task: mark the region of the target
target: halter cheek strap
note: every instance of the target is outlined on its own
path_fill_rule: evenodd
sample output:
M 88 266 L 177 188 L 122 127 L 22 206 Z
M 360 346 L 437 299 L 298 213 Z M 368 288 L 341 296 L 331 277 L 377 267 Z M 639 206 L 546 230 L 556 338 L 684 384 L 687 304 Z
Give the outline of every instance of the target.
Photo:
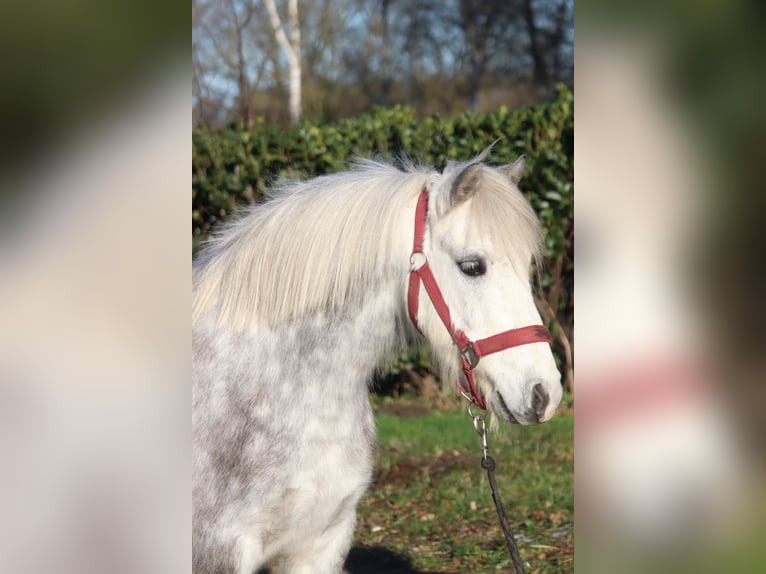
M 472 342 L 463 331 L 454 327 L 451 318 L 449 308 L 444 299 L 422 248 L 425 237 L 428 205 L 428 190 L 424 187 L 418 199 L 415 216 L 414 243 L 410 261 L 411 266 L 410 270 L 408 294 L 408 309 L 411 320 L 422 335 L 417 319 L 421 283 L 422 283 L 438 315 L 448 331 L 455 345 L 460 349 L 465 382 L 459 381 L 459 386 L 463 395 L 478 408 L 486 409 L 486 405 L 477 388 L 474 380 L 473 369 L 478 365 L 480 358 L 512 347 L 539 342 L 552 343 L 550 334 L 544 325 L 532 325 L 506 331 Z

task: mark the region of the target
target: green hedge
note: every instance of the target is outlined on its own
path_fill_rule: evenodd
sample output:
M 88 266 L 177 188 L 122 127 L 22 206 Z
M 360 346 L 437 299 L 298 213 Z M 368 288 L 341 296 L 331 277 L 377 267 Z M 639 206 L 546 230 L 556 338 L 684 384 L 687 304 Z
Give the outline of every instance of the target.
M 448 158 L 463 161 L 477 154 L 498 138 L 488 161 L 497 165 L 508 163 L 523 153 L 528 156 L 527 173 L 520 185 L 540 217 L 545 231 L 546 261 L 539 278 L 545 299 L 550 305 L 552 313 L 542 315 L 554 330 L 564 329 L 566 338 L 571 338 L 572 308 L 571 292 L 573 223 L 573 95 L 563 86 L 554 102 L 511 110 L 501 107 L 487 113 L 468 113 L 449 119 L 430 117 L 418 120 L 412 109 L 404 107 L 379 108 L 355 118 L 329 124 L 317 125 L 305 120 L 287 129 L 260 121 L 250 131 L 238 126 L 220 130 L 194 129 L 193 134 L 193 152 L 192 222 L 195 244 L 240 205 L 259 201 L 270 183 L 280 177 L 310 177 L 342 170 L 356 157 L 396 157 L 405 155 L 422 163 L 442 168 Z M 562 362 L 571 362 L 571 357 L 560 357 Z

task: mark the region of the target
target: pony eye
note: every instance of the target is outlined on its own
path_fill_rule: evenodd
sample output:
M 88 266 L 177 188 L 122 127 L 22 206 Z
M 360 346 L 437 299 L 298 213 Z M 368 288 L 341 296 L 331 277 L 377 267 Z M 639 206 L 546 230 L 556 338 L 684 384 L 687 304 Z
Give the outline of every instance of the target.
M 480 258 L 476 258 L 474 259 L 470 259 L 458 262 L 458 266 L 463 274 L 474 277 L 485 274 L 486 270 L 486 264 L 484 260 Z

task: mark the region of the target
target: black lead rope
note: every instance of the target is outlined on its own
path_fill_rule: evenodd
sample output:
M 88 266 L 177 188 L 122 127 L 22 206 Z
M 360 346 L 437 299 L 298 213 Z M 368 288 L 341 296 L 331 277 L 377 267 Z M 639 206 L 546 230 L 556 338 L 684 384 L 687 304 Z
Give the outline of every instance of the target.
M 483 468 L 487 470 L 487 474 L 491 489 L 493 499 L 500 522 L 514 566 L 516 574 L 524 574 L 524 570 L 522 560 L 503 506 L 498 491 L 494 475 L 495 461 L 490 455 L 483 458 L 481 463 Z
M 522 560 L 510 525 L 501 500 L 499 494 L 494 474 L 496 466 L 495 460 L 489 454 L 489 450 L 487 438 L 487 431 L 485 423 L 486 414 L 473 414 L 470 405 L 468 411 L 473 420 L 474 426 L 477 432 L 482 438 L 482 455 L 481 466 L 486 470 L 492 496 L 498 516 L 507 544 L 509 552 L 511 556 L 516 574 L 524 574 L 524 569 Z

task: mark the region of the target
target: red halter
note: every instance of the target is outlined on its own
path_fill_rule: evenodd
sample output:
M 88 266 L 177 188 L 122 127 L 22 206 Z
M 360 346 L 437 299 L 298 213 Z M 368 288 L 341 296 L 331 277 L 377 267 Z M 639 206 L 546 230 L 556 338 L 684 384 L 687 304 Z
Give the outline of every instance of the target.
M 479 394 L 474 381 L 473 370 L 478 364 L 481 357 L 513 347 L 538 342 L 552 343 L 550 333 L 544 325 L 533 325 L 505 331 L 477 341 L 471 341 L 463 331 L 453 326 L 448 306 L 444 300 L 426 257 L 422 250 L 426 227 L 428 203 L 428 192 L 425 186 L 418 199 L 415 217 L 414 245 L 410 261 L 411 265 L 408 294 L 408 307 L 410 318 L 420 332 L 417 318 L 421 280 L 435 309 L 461 353 L 463 368 L 468 387 L 462 381 L 458 382 L 463 395 L 479 408 L 486 409 L 486 404 Z

